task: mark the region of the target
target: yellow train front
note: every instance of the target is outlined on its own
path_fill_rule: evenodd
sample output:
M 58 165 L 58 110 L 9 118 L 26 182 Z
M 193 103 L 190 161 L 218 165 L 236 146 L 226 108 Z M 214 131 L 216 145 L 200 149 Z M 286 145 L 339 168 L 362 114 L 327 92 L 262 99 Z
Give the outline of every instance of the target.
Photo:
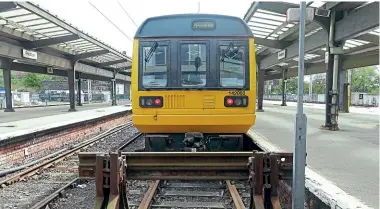
M 139 28 L 136 32 L 133 49 L 132 74 L 132 119 L 136 128 L 145 135 L 146 142 L 145 147 L 147 151 L 166 151 L 181 150 L 204 151 L 241 150 L 244 145 L 244 134 L 255 124 L 256 88 L 256 70 L 255 49 L 253 35 L 250 29 L 243 20 L 236 17 L 220 15 L 194 14 L 182 14 L 148 18 Z

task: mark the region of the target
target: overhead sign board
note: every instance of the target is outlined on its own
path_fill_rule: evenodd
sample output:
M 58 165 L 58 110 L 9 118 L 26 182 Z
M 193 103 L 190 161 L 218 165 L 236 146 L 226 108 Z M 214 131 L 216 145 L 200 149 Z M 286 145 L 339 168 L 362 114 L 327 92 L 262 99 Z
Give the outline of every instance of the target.
M 216 23 L 213 21 L 208 21 L 194 20 L 196 21 L 192 21 L 192 29 L 195 30 L 214 30 L 216 27 Z
M 278 60 L 284 59 L 286 56 L 286 50 L 281 50 L 283 51 L 278 52 Z
M 23 48 L 22 53 L 23 57 L 26 58 L 30 59 L 37 60 L 37 52 L 32 51 L 24 49 Z
M 286 13 L 286 22 L 289 23 L 299 22 L 300 20 L 300 8 L 289 8 Z M 305 22 L 310 22 L 314 20 L 314 8 L 306 8 L 305 15 Z
M 330 15 L 330 10 L 322 9 L 318 8 L 314 8 L 308 7 L 305 12 L 305 22 L 309 22 L 313 21 L 315 16 L 326 17 L 327 19 Z M 289 8 L 286 13 L 286 22 L 289 23 L 299 22 L 300 18 L 300 8 Z
M 47 73 L 52 74 L 54 73 L 54 71 L 52 67 L 47 67 Z

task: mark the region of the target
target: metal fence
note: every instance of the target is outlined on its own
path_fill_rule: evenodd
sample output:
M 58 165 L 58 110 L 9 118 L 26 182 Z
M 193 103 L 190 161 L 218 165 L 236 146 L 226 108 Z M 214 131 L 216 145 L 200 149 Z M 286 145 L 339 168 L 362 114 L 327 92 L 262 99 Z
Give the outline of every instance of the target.
M 350 105 L 354 106 L 375 107 L 379 107 L 379 95 L 377 94 L 372 94 L 357 92 L 352 92 L 351 94 Z M 312 94 L 311 98 L 308 94 L 304 94 L 303 97 L 304 102 L 311 103 L 316 103 L 325 104 L 325 94 Z M 263 100 L 268 100 L 281 101 L 282 99 L 282 94 L 264 94 L 263 98 L 265 99 Z M 297 102 L 297 98 L 298 98 L 296 94 L 287 94 L 286 97 L 286 101 Z
M 69 96 L 68 92 L 64 91 L 52 91 L 50 92 L 35 93 L 27 92 L 12 92 L 12 101 L 13 107 L 25 107 L 40 106 L 63 105 L 69 105 Z M 86 104 L 87 103 L 96 103 L 111 102 L 110 92 L 97 92 L 89 95 L 88 93 L 82 93 L 81 95 L 82 99 L 82 103 Z M 0 91 L 0 109 L 4 109 L 6 105 L 5 93 Z M 116 96 L 117 101 L 125 101 L 129 100 L 129 95 L 120 94 Z

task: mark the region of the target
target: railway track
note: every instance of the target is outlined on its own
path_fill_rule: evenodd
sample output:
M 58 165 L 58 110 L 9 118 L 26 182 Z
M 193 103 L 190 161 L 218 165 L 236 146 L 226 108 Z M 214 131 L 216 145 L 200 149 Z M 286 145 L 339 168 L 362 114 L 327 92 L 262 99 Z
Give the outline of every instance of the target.
M 79 153 L 79 177 L 84 180 L 96 179 L 96 199 L 94 208 L 99 209 L 104 207 L 111 208 L 136 208 L 140 209 L 155 208 L 236 208 L 241 209 L 250 207 L 265 209 L 269 208 L 280 209 L 279 197 L 277 191 L 279 180 L 289 180 L 292 176 L 292 153 L 238 152 L 130 152 L 112 153 Z M 151 181 L 147 188 L 139 188 L 129 183 L 131 181 Z
M 46 159 L 37 160 L 33 166 L 17 172 L 1 181 L 0 184 L 3 187 L 0 191 L 0 195 L 6 197 L 6 193 L 21 193 L 19 197 L 26 199 L 31 199 L 30 202 L 20 202 L 16 200 L 15 201 L 0 203 L 0 205 L 4 205 L 6 209 L 8 204 L 10 208 L 28 208 L 33 209 L 46 207 L 45 206 L 50 202 L 57 197 L 61 196 L 65 190 L 74 187 L 83 183 L 83 181 L 78 179 L 78 164 L 79 162 L 77 154 L 81 151 L 117 151 L 123 149 L 140 136 L 140 134 L 138 134 L 126 141 L 124 137 L 112 137 L 115 135 L 131 128 L 134 128 L 132 123 L 130 122 L 117 126 L 109 130 L 90 139 L 77 144 L 65 150 L 63 150 L 56 155 Z M 3 189 L 4 196 L 1 192 Z M 31 198 L 31 194 L 33 194 L 33 198 Z M 18 185 L 14 183 L 19 182 Z
M 240 209 L 244 209 L 248 206 L 243 203 L 242 196 L 250 195 L 245 193 L 241 195 L 235 185 L 228 180 L 224 181 L 182 181 L 164 180 L 166 181 L 155 180 L 151 185 L 145 194 L 143 199 L 139 205 L 132 204 L 129 206 L 136 206 L 140 209 L 157 208 L 157 209 L 166 208 L 200 208 L 227 209 L 231 208 Z
M 152 208 L 162 209 L 167 208 L 228 208 L 244 209 L 250 207 L 254 204 L 256 208 L 270 208 L 262 204 L 271 205 L 276 209 L 280 208 L 278 202 L 278 194 L 271 192 L 271 188 L 277 189 L 279 179 L 286 180 L 291 178 L 291 172 L 292 153 L 239 152 L 133 152 L 128 150 L 142 135 L 137 132 L 127 137 L 116 136 L 112 135 L 126 128 L 133 127 L 129 123 L 101 136 L 85 141 L 71 150 L 39 164 L 39 169 L 31 169 L 32 173 L 26 174 L 24 170 L 20 179 L 28 179 L 28 188 L 36 191 L 33 198 L 39 200 L 30 201 L 26 207 L 17 207 L 36 209 L 45 208 L 47 204 L 51 208 L 78 208 L 77 203 L 60 205 L 56 200 L 67 200 L 65 196 L 72 190 L 76 194 L 74 199 L 86 198 L 87 208 L 103 208 L 104 203 L 109 208 L 139 209 Z M 88 185 L 89 191 L 96 190 L 96 197 L 87 195 L 75 188 Z M 47 195 L 39 195 L 39 189 L 49 193 Z M 269 196 L 261 194 L 264 190 L 269 191 Z M 87 181 L 96 179 L 93 183 Z M 119 206 L 114 204 L 119 201 Z M 12 184 L 16 181 L 8 181 Z

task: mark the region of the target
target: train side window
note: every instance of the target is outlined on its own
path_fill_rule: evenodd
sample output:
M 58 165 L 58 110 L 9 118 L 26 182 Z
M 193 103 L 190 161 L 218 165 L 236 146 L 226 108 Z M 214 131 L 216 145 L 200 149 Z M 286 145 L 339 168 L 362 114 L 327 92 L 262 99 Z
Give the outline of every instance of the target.
M 234 46 L 229 49 L 227 45 L 220 46 L 220 85 L 223 87 L 244 87 L 245 83 L 245 63 L 244 46 Z
M 167 85 L 167 61 L 168 51 L 167 46 L 158 46 L 153 53 L 153 54 L 147 62 L 144 61 L 146 57 L 146 56 L 151 49 L 151 47 L 143 47 L 143 76 L 142 81 L 144 87 L 166 87 Z
M 193 44 L 181 44 L 181 53 L 180 51 L 181 57 L 181 85 L 184 87 L 202 87 L 206 85 L 207 60 L 206 48 L 206 44 L 197 44 L 191 43 Z

